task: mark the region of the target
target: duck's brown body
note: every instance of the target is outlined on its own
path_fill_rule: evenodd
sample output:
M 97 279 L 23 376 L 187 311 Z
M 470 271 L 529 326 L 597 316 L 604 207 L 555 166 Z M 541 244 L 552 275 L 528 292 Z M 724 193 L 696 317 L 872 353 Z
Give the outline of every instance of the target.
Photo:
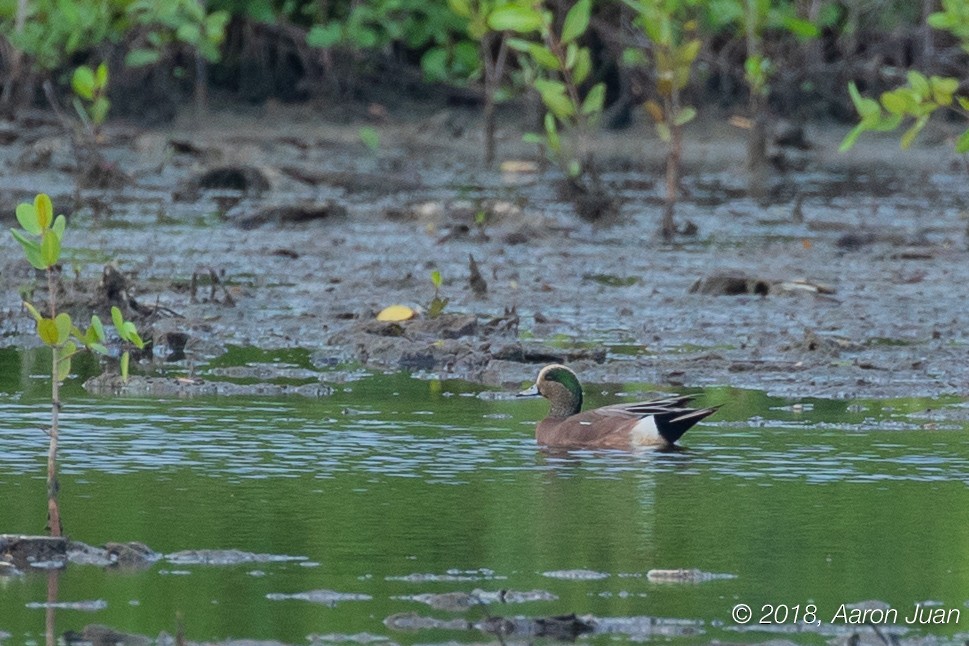
M 692 397 L 683 396 L 629 404 L 619 404 L 581 412 L 582 394 L 578 380 L 574 373 L 566 367 L 555 364 L 542 369 L 533 389 L 522 394 L 546 396 L 551 404 L 549 415 L 536 425 L 536 439 L 539 444 L 556 448 L 603 448 L 627 450 L 645 446 L 671 447 L 688 429 L 718 409 L 714 408 L 697 409 L 685 407 Z

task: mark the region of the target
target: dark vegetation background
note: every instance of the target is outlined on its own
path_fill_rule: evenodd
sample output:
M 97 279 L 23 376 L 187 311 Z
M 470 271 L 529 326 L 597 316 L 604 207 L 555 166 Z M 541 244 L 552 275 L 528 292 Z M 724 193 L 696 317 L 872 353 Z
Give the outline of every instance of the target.
M 475 105 L 482 101 L 481 43 L 469 34 L 469 24 L 447 0 L 316 0 L 3 0 L 0 4 L 0 108 L 8 117 L 29 106 L 44 107 L 43 81 L 49 79 L 67 97 L 73 68 L 106 61 L 111 72 L 111 115 L 158 123 L 172 118 L 180 106 L 195 99 L 201 105 L 212 99 L 257 103 L 273 99 L 285 102 L 316 101 L 329 106 L 351 106 L 377 101 L 391 108 L 405 98 Z M 704 0 L 665 0 L 666 9 L 689 16 L 702 48 L 686 93 L 687 99 L 699 108 L 747 106 L 749 90 L 744 78 L 750 35 L 744 24 L 745 11 L 760 11 L 763 54 L 773 66 L 766 104 L 774 115 L 795 119 L 831 118 L 850 122 L 855 113 L 845 87 L 854 80 L 863 94 L 873 95 L 901 84 L 908 69 L 963 79 L 968 56 L 952 34 L 930 28 L 926 18 L 942 4 L 934 0 Z M 596 0 L 583 42 L 592 49 L 594 71 L 588 83 L 607 82 L 606 110 L 601 125 L 616 128 L 628 124 L 653 85 L 650 68 L 626 64 L 623 52 L 636 43 L 631 8 L 617 0 Z M 512 51 L 499 99 L 530 95 Z M 546 4 L 561 21 L 573 3 L 569 0 L 552 0 Z

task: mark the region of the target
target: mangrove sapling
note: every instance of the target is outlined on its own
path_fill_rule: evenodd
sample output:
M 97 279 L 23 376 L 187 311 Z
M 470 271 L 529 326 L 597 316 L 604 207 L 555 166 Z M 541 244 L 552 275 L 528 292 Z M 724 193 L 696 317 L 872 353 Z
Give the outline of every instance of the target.
M 490 27 L 489 20 L 492 13 L 510 4 L 511 0 L 448 0 L 448 5 L 455 14 L 467 20 L 467 33 L 471 40 L 478 44 L 479 56 L 483 68 L 485 140 L 485 166 L 491 166 L 494 162 L 496 150 L 495 135 L 496 131 L 495 112 L 500 85 L 505 73 L 508 51 L 508 30 L 496 30 Z
M 104 327 L 97 315 L 92 315 L 90 326 L 84 331 L 75 326 L 69 313 L 58 312 L 58 278 L 63 237 L 66 227 L 65 215 L 54 216 L 52 202 L 47 194 L 38 194 L 33 203 L 21 203 L 16 210 L 16 217 L 22 229 L 12 229 L 11 233 L 23 249 L 26 258 L 32 267 L 45 273 L 48 295 L 46 316 L 34 305 L 27 300 L 23 300 L 24 307 L 35 320 L 37 336 L 52 351 L 51 368 L 51 425 L 48 432 L 47 487 L 48 529 L 52 536 L 62 536 L 63 528 L 58 500 L 57 455 L 59 436 L 59 416 L 62 406 L 60 395 L 60 384 L 70 375 L 72 358 L 84 348 L 106 356 Z M 112 307 L 112 320 L 121 341 L 141 349 L 145 345 L 132 322 L 126 321 L 118 307 Z M 129 353 L 125 349 L 120 362 L 122 379 L 127 380 L 128 375 Z
M 837 12 L 832 5 L 824 11 L 814 2 L 808 12 L 809 18 L 798 16 L 798 7 L 792 3 L 779 3 L 768 0 L 724 0 L 713 6 L 707 6 L 706 21 L 716 30 L 723 28 L 738 30 L 745 40 L 746 54 L 743 70 L 748 93 L 748 105 L 749 131 L 747 151 L 747 167 L 751 174 L 751 186 L 753 193 L 762 191 L 768 164 L 767 148 L 769 127 L 768 99 L 771 79 L 777 71 L 774 61 L 768 56 L 764 46 L 764 34 L 769 30 L 775 33 L 787 32 L 797 38 L 801 45 L 817 39 L 820 35 L 822 26 L 828 26 L 836 20 Z
M 854 82 L 849 84 L 849 94 L 860 119 L 859 123 L 846 135 L 839 148 L 843 152 L 853 147 L 860 135 L 867 131 L 893 131 L 908 121 L 910 125 L 900 138 L 900 144 L 903 149 L 909 148 L 934 114 L 941 110 L 955 112 L 964 122 L 969 122 L 969 96 L 957 94 L 960 84 L 958 79 L 949 77 L 927 76 L 917 71 L 908 71 L 906 84 L 893 90 L 882 93 L 878 100 L 862 96 Z M 942 11 L 931 14 L 928 18 L 929 26 L 949 32 L 959 40 L 960 46 L 965 52 L 969 52 L 969 0 L 942 0 Z M 957 153 L 964 154 L 969 152 L 969 127 L 955 141 L 954 148 Z
M 560 30 L 556 29 L 553 12 L 523 0 L 496 9 L 489 15 L 488 24 L 495 31 L 513 31 L 522 35 L 538 34 L 540 41 L 518 38 L 508 39 L 508 45 L 521 54 L 520 62 L 529 68 L 532 86 L 539 95 L 547 112 L 543 121 L 544 133 L 526 135 L 525 140 L 540 145 L 551 160 L 562 169 L 579 198 L 602 193 L 601 182 L 596 171 L 590 143 L 593 128 L 601 118 L 605 97 L 605 85 L 602 81 L 586 87 L 592 68 L 590 49 L 578 43 L 587 30 L 591 16 L 591 0 L 578 0 L 567 13 Z
M 636 12 L 632 23 L 648 41 L 648 47 L 626 49 L 625 56 L 627 62 L 640 63 L 648 61 L 652 65 L 657 99 L 650 99 L 643 105 L 654 122 L 657 134 L 667 145 L 665 184 L 665 201 L 660 231 L 663 241 L 670 242 L 676 234 L 675 206 L 678 199 L 682 159 L 682 128 L 697 116 L 694 107 L 683 104 L 682 93 L 690 81 L 693 64 L 700 50 L 701 41 L 693 35 L 697 23 L 686 10 L 693 8 L 680 0 L 623 0 Z M 651 54 L 648 59 L 643 53 L 648 49 Z

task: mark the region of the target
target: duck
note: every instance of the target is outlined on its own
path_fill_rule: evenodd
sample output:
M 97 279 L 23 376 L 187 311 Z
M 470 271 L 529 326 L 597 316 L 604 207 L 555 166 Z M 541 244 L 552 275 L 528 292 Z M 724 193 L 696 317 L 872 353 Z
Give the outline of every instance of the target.
M 548 416 L 536 424 L 536 443 L 551 448 L 600 448 L 628 450 L 643 447 L 666 449 L 678 448 L 677 441 L 691 428 L 700 421 L 716 412 L 719 407 L 691 408 L 686 405 L 694 398 L 690 395 L 676 396 L 640 402 L 610 405 L 582 412 L 583 390 L 575 372 L 562 364 L 550 364 L 541 369 L 534 385 L 517 395 L 521 397 L 543 396 L 550 401 Z

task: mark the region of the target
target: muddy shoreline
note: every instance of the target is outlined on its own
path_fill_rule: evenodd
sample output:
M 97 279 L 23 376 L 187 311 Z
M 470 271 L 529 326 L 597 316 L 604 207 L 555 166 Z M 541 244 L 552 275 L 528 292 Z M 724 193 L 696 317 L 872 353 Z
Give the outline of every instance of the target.
M 900 154 L 892 137 L 868 138 L 847 156 L 835 152 L 844 127 L 831 124 L 808 125 L 809 152 L 780 151 L 800 170 L 776 171 L 761 197 L 750 196 L 743 167 L 744 133 L 712 117 L 691 127 L 686 149 L 685 198 L 677 210 L 680 221 L 694 223 L 699 233 L 662 246 L 656 236 L 661 208 L 661 144 L 645 126 L 603 135 L 599 145 L 605 181 L 621 205 L 619 217 L 607 223 L 586 223 L 558 193 L 556 173 L 482 171 L 480 129 L 474 111 L 425 109 L 377 125 L 382 145 L 374 152 L 358 141 L 359 123 L 330 121 L 308 107 L 268 106 L 247 112 L 216 112 L 197 124 L 186 118 L 167 129 L 110 128 L 103 154 L 132 180 L 120 188 L 82 190 L 77 210 L 69 142 L 53 125 L 19 128 L 0 149 L 5 222 L 12 227 L 14 205 L 41 190 L 52 194 L 56 210 L 71 215 L 65 285 L 79 315 L 106 305 L 92 300 L 105 263 L 111 262 L 130 280 L 129 296 L 161 313 L 142 319 L 162 341 L 143 373 L 188 376 L 230 346 L 307 349 L 312 360 L 302 377 L 307 385 L 340 381 L 350 369 L 404 370 L 507 388 L 519 385 L 549 361 L 568 361 L 587 383 L 640 382 L 663 388 L 727 385 L 794 397 L 870 398 L 963 395 L 969 383 L 969 343 L 962 314 L 969 295 L 965 171 L 951 152 L 945 128 L 929 132 L 910 153 Z M 20 309 L 18 289 L 39 284 L 9 237 L 0 266 L 0 330 L 4 345 L 32 344 L 33 323 Z M 377 312 L 396 302 L 424 311 L 435 293 L 429 275 L 436 269 L 442 274 L 445 319 L 424 318 L 393 326 L 374 325 Z M 521 128 L 509 122 L 500 130 L 500 159 L 534 161 L 534 150 L 518 142 Z M 185 356 L 175 361 L 164 339 L 185 334 Z M 473 257 L 486 287 L 470 285 L 469 257 Z M 233 171 L 211 180 L 212 171 Z

